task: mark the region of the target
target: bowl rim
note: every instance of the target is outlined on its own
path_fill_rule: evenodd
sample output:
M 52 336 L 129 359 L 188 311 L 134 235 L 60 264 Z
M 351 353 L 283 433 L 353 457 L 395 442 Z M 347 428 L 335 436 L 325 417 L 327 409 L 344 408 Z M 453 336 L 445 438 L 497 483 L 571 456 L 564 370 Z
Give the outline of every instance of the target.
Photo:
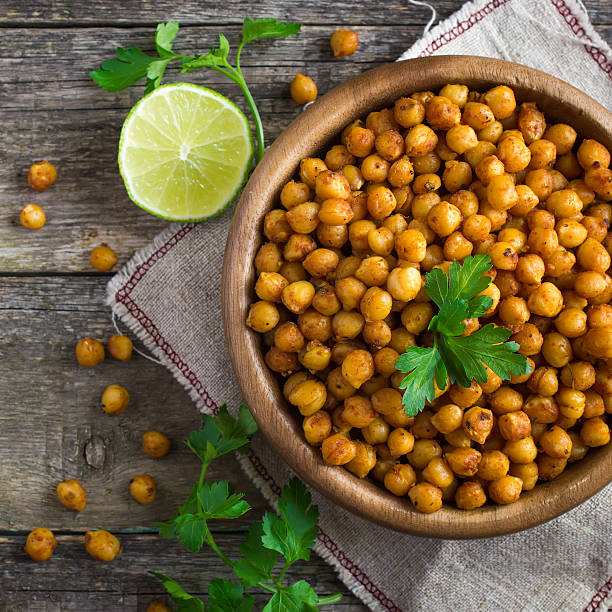
M 362 517 L 397 531 L 431 537 L 460 539 L 495 536 L 530 528 L 556 517 L 588 499 L 612 480 L 612 444 L 590 451 L 585 458 L 553 480 L 522 494 L 517 502 L 507 505 L 486 505 L 470 512 L 445 505 L 433 514 L 416 512 L 406 497 L 397 497 L 369 480 L 361 480 L 344 469 L 324 465 L 319 449 L 306 444 L 302 429 L 283 396 L 276 376 L 265 366 L 260 336 L 244 324 L 254 282 L 253 257 L 262 240 L 259 224 L 264 214 L 272 208 L 282 184 L 294 176 L 300 159 L 314 154 L 339 133 L 348 122 L 413 91 L 438 88 L 447 83 L 464 83 L 473 87 L 489 87 L 496 84 L 506 84 L 514 89 L 519 99 L 536 98 L 547 115 L 570 115 L 567 121 L 585 136 L 595 137 L 612 149 L 612 113 L 581 91 L 555 77 L 534 69 L 502 60 L 471 56 L 436 56 L 386 64 L 363 73 L 335 87 L 294 119 L 270 147 L 250 178 L 237 205 L 227 240 L 223 266 L 222 297 L 224 330 L 230 358 L 241 393 L 266 440 L 298 476 L 334 503 Z M 322 120 L 325 128 L 313 129 Z

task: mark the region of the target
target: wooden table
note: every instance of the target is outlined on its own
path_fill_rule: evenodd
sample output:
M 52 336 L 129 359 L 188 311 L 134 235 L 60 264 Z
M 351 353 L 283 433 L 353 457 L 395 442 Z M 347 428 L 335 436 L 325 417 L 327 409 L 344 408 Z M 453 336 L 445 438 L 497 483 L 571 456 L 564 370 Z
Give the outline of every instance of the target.
M 288 97 L 288 84 L 297 70 L 313 76 L 321 93 L 363 70 L 393 60 L 419 37 L 430 13 L 405 2 L 387 4 L 379 10 L 366 1 L 302 2 L 227 0 L 221 4 L 196 0 L 170 2 L 50 0 L 28 3 L 18 0 L 0 2 L 0 105 L 2 116 L 0 143 L 0 354 L 3 374 L 0 383 L 0 610 L 142 610 L 164 590 L 145 571 L 155 569 L 175 576 L 188 591 L 203 594 L 210 579 L 230 574 L 207 549 L 194 556 L 177 543 L 157 539 L 151 522 L 168 518 L 185 499 L 199 469 L 197 459 L 180 443 L 200 421 L 191 400 L 167 370 L 136 355 L 128 364 L 109 360 L 94 370 L 77 366 L 73 345 L 84 335 L 107 339 L 113 332 L 109 311 L 102 303 L 109 275 L 95 272 L 88 263 L 91 249 L 105 241 L 115 249 L 122 263 L 167 225 L 130 204 L 115 164 L 119 131 L 127 111 L 143 93 L 140 85 L 112 95 L 98 88 L 87 75 L 120 46 L 138 45 L 152 51 L 154 26 L 160 21 L 179 19 L 182 27 L 174 48 L 185 53 L 208 50 L 222 30 L 234 44 L 238 39 L 243 16 L 272 16 L 305 24 L 300 36 L 248 47 L 242 63 L 263 117 L 268 143 L 300 112 Z M 245 519 L 217 526 L 216 538 L 229 555 L 236 554 L 248 522 L 260 516 L 268 507 L 232 457 L 214 464 L 210 476 L 230 479 L 255 508 Z M 291 578 L 307 578 L 321 595 L 341 590 L 345 598 L 330 610 L 364 610 L 323 561 L 315 556 L 310 564 L 295 565 Z M 103 527 L 117 533 L 125 552 L 110 565 L 92 561 L 83 547 L 83 531 Z M 60 543 L 50 563 L 34 564 L 23 551 L 26 534 L 37 525 L 53 529 Z M 75 477 L 84 483 L 88 492 L 88 509 L 79 515 L 65 510 L 55 498 L 56 482 Z M 60 170 L 57 185 L 39 195 L 26 186 L 28 165 L 41 158 L 51 160 Z M 335 61 L 329 51 L 329 36 L 340 25 L 358 30 L 361 41 L 359 52 L 349 60 Z M 109 417 L 100 410 L 100 395 L 106 384 L 125 384 L 134 398 L 129 411 L 118 417 Z M 161 487 L 156 502 L 142 507 L 130 498 L 126 485 L 131 476 L 145 471 L 154 475 Z M 166 432 L 173 441 L 172 453 L 162 460 L 152 460 L 139 450 L 141 433 L 152 427 Z M 17 223 L 18 211 L 28 202 L 37 202 L 47 211 L 48 223 L 39 233 L 26 230 Z M 585 1 L 592 20 L 606 41 L 612 40 L 612 2 Z M 245 106 L 237 88 L 211 70 L 190 75 L 195 82 L 211 86 Z M 435 1 L 440 19 L 446 17 L 463 4 L 456 0 Z M 169 70 L 168 80 L 179 80 L 177 70 Z

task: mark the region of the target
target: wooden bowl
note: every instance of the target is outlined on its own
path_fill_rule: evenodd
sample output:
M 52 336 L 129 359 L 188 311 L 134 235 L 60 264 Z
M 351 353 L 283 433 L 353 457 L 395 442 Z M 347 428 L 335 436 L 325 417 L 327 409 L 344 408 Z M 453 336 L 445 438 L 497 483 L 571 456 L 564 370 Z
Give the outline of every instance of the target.
M 396 530 L 430 537 L 471 538 L 499 535 L 528 528 L 558 516 L 584 501 L 605 486 L 612 479 L 612 445 L 590 450 L 585 459 L 569 466 L 558 478 L 523 494 L 517 502 L 506 506 L 488 505 L 474 511 L 465 511 L 446 505 L 434 514 L 423 514 L 415 510 L 406 497 L 396 497 L 374 482 L 359 479 L 343 468 L 325 466 L 319 449 L 307 444 L 294 408 L 289 406 L 283 397 L 277 377 L 265 366 L 261 336 L 245 326 L 248 307 L 254 300 L 254 256 L 262 241 L 262 219 L 269 210 L 278 206 L 281 187 L 294 176 L 302 158 L 321 155 L 327 145 L 337 140 L 343 127 L 351 121 L 392 103 L 397 98 L 419 90 L 437 90 L 446 83 L 462 83 L 477 89 L 485 89 L 497 84 L 505 84 L 513 88 L 519 101 L 535 101 L 551 120 L 572 124 L 582 137 L 595 138 L 612 150 L 612 114 L 586 95 L 568 84 L 539 71 L 504 61 L 468 56 L 441 56 L 394 63 L 366 72 L 335 88 L 298 116 L 272 145 L 246 185 L 236 211 L 226 247 L 223 274 L 223 312 L 226 338 L 233 367 L 244 398 L 268 442 L 299 476 L 335 503 L 370 520 Z

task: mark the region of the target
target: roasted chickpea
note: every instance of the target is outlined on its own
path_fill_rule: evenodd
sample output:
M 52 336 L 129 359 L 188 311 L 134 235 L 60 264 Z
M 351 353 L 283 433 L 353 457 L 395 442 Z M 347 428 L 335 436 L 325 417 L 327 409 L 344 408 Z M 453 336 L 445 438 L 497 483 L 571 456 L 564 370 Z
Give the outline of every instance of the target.
M 505 476 L 508 472 L 510 465 L 509 459 L 505 454 L 498 450 L 484 450 L 478 469 L 476 476 L 484 480 L 497 480 Z
M 580 438 L 587 447 L 598 447 L 610 443 L 610 429 L 606 422 L 600 417 L 593 417 L 595 418 L 586 419 L 583 424 L 580 431 Z
M 587 312 L 587 323 L 590 328 L 608 327 L 612 327 L 612 306 L 608 304 L 600 304 L 596 305 L 590 306 Z
M 155 498 L 157 489 L 157 485 L 153 477 L 147 474 L 143 474 L 133 477 L 129 482 L 129 492 L 136 501 L 141 504 L 148 504 L 153 502 Z
M 561 381 L 566 387 L 570 387 L 579 391 L 584 391 L 592 386 L 595 382 L 596 374 L 593 365 L 584 361 L 574 361 L 565 366 L 561 373 Z
M 283 375 L 287 375 L 297 370 L 298 368 L 298 359 L 295 353 L 281 351 L 273 345 L 265 355 L 265 363 L 270 369 Z
M 447 487 L 452 483 L 455 478 L 453 473 L 448 464 L 444 459 L 434 456 L 423 470 L 422 475 L 425 480 L 441 488 Z
M 510 296 L 499 302 L 498 315 L 506 327 L 512 331 L 517 331 L 523 327 L 521 326 L 529 320 L 530 312 L 526 302 L 523 298 L 512 296 Z
M 400 133 L 394 129 L 388 129 L 377 135 L 375 142 L 375 147 L 380 158 L 389 162 L 396 160 L 402 156 L 405 150 L 405 144 L 404 139 Z M 367 179 L 362 162 L 362 171 L 366 180 L 376 180 L 374 179 Z M 378 180 L 385 180 L 387 173 L 384 178 Z M 389 167 L 387 163 L 387 169 Z
M 539 479 L 543 481 L 552 480 L 562 473 L 567 464 L 567 458 L 558 458 L 552 457 L 546 454 L 542 453 L 537 458 L 538 473 Z
M 479 130 L 494 122 L 495 118 L 491 108 L 487 104 L 483 104 L 479 102 L 470 101 L 463 107 L 462 121 L 474 129 Z
M 385 443 L 388 439 L 390 428 L 388 423 L 380 417 L 376 417 L 371 423 L 360 430 L 366 442 L 373 445 Z
M 387 291 L 391 294 L 392 298 L 404 302 L 408 302 L 414 299 L 421 289 L 422 282 L 420 272 L 413 268 L 407 267 L 401 268 L 399 267 L 392 270 L 387 279 Z
M 98 340 L 87 337 L 78 342 L 75 349 L 76 357 L 79 364 L 85 367 L 92 367 L 98 365 L 104 361 L 105 355 L 103 345 Z
M 356 455 L 356 447 L 354 442 L 350 440 L 342 433 L 336 433 L 322 441 L 322 452 L 323 460 L 329 465 L 343 465 L 354 459 Z
M 316 288 L 315 295 L 313 298 L 312 303 L 313 308 L 323 315 L 332 316 L 338 312 L 342 306 L 342 305 L 332 285 L 326 281 L 322 280 L 317 280 L 314 284 Z
M 95 559 L 104 562 L 111 562 L 121 553 L 122 548 L 118 539 L 112 534 L 105 530 L 100 529 L 93 531 L 87 531 L 84 536 L 86 549 L 89 554 Z
M 365 478 L 368 474 L 375 466 L 377 461 L 377 457 L 375 449 L 369 444 L 359 441 L 353 441 L 356 451 L 354 458 L 344 465 L 351 472 L 360 478 Z M 392 463 L 390 460 L 387 469 L 391 469 Z M 384 478 L 384 472 L 381 476 Z
M 537 140 L 529 145 L 529 149 L 531 154 L 531 159 L 528 167 L 532 169 L 538 169 L 550 167 L 555 161 L 557 153 L 555 144 L 549 140 L 541 139 L 542 140 Z
M 287 281 L 281 274 L 272 272 L 261 272 L 255 285 L 255 291 L 260 300 L 271 302 L 280 302 L 283 289 L 288 285 Z
M 539 445 L 545 453 L 551 457 L 561 458 L 562 457 L 567 459 L 570 457 L 572 446 L 572 440 L 566 431 L 554 424 L 550 429 L 543 433 L 539 440 Z
M 576 155 L 571 151 L 564 155 L 560 155 L 557 159 L 554 168 L 561 173 L 568 179 L 574 179 L 581 175 L 582 169 L 579 164 Z
M 585 342 L 590 354 L 599 359 L 608 359 L 612 358 L 612 327 L 598 327 L 589 330 L 585 336 Z
M 332 34 L 330 41 L 330 46 L 335 58 L 343 58 L 352 55 L 357 50 L 359 43 L 359 37 L 357 32 L 351 30 L 339 29 Z
M 491 482 L 488 487 L 488 494 L 493 501 L 499 504 L 506 504 L 515 502 L 519 499 L 522 489 L 522 480 L 517 477 L 507 475 Z
M 349 130 L 345 137 L 344 143 L 349 152 L 356 157 L 366 157 L 371 153 L 374 147 L 375 139 L 375 134 L 372 130 L 359 126 L 355 126 Z
M 575 130 L 569 125 L 560 123 L 560 124 L 549 125 L 544 134 L 544 138 L 554 143 L 556 147 L 558 155 L 563 155 L 571 151 L 576 140 L 577 134 Z
M 150 430 L 143 433 L 141 449 L 152 458 L 159 458 L 165 456 L 170 451 L 171 445 L 170 439 L 164 433 L 154 430 Z
M 466 481 L 461 484 L 456 491 L 454 499 L 456 504 L 460 509 L 471 510 L 483 506 L 486 501 L 486 495 L 480 482 L 474 481 Z
M 302 105 L 314 101 L 317 96 L 317 86 L 311 78 L 300 73 L 297 72 L 290 86 L 290 94 L 295 103 Z
M 324 161 L 318 158 L 303 158 L 300 163 L 300 172 L 299 172 L 301 181 L 307 185 L 312 190 L 315 186 L 315 179 L 318 174 L 328 169 Z
M 587 237 L 583 243 L 578 248 L 576 252 L 577 260 L 578 264 L 586 270 L 591 270 L 604 273 L 609 269 L 611 260 L 610 255 L 602 244 L 593 238 Z
M 423 103 L 413 98 L 401 98 L 396 100 L 393 111 L 395 120 L 404 128 L 409 128 L 421 123 L 425 117 L 425 107 Z
M 315 288 L 309 281 L 298 281 L 289 284 L 282 290 L 281 297 L 282 302 L 287 309 L 294 313 L 299 314 L 305 312 L 312 302 L 315 294 Z
M 67 509 L 74 510 L 79 512 L 85 509 L 87 497 L 86 493 L 79 481 L 75 479 L 60 482 L 57 486 L 57 494 L 60 501 Z
M 307 274 L 300 262 L 284 262 L 279 271 L 281 275 L 285 277 L 290 284 L 299 281 L 306 280 Z
M 535 460 L 537 455 L 537 449 L 534 440 L 532 436 L 528 436 L 515 440 L 508 440 L 505 444 L 502 450 L 509 458 L 514 463 L 529 463 Z
M 104 244 L 94 248 L 91 253 L 90 260 L 91 265 L 97 270 L 106 272 L 111 270 L 118 261 L 115 252 L 108 245 Z
M 154 600 L 147 606 L 146 612 L 172 612 L 170 607 L 165 603 L 158 600 Z
M 246 324 L 255 331 L 263 333 L 271 330 L 279 323 L 280 317 L 277 307 L 273 303 L 261 301 L 250 306 L 249 313 L 247 317 Z
M 459 448 L 454 448 L 452 451 L 446 452 L 444 456 L 448 464 L 454 473 L 463 477 L 469 477 L 476 474 L 482 456 L 480 452 L 474 449 L 466 447 Z
M 22 226 L 28 229 L 35 230 L 41 229 L 45 225 L 46 217 L 44 210 L 39 206 L 35 204 L 27 204 L 21 211 L 19 217 L 19 221 Z
M 330 436 L 332 428 L 332 421 L 329 413 L 324 410 L 319 410 L 305 417 L 302 425 L 307 442 L 314 446 L 320 445 L 324 440 Z
M 428 126 L 421 123 L 410 128 L 405 138 L 405 150 L 407 155 L 411 157 L 418 157 L 423 156 L 434 150 L 438 142 L 438 138 L 434 131 Z
M 385 487 L 395 495 L 400 496 L 406 495 L 411 487 L 415 486 L 416 480 L 416 475 L 413 468 L 409 465 L 405 464 L 395 464 L 385 474 L 383 480 Z
M 505 168 L 506 172 L 515 173 L 519 172 L 525 169 L 529 166 L 531 159 L 531 152 L 527 145 L 520 139 L 513 137 L 502 138 L 497 144 L 496 155 L 503 164 Z
M 426 513 L 433 513 L 440 509 L 442 505 L 442 490 L 438 487 L 428 482 L 423 482 L 415 485 L 408 491 L 408 495 L 415 508 L 421 512 Z
M 518 127 L 523 135 L 527 145 L 543 137 L 546 127 L 546 122 L 543 114 L 537 108 L 536 104 L 531 102 L 520 104 L 518 116 Z
M 553 255 L 559 246 L 557 234 L 554 229 L 550 229 L 538 226 L 533 228 L 528 237 L 527 243 L 531 250 L 545 259 Z
M 108 414 L 122 414 L 127 408 L 129 404 L 130 398 L 128 391 L 123 387 L 119 385 L 110 385 L 103 392 L 101 401 L 104 412 Z
M 487 187 L 486 194 L 488 202 L 493 209 L 505 211 L 515 206 L 518 202 L 518 194 L 515 187 L 514 182 L 508 174 L 492 176 Z
M 505 85 L 499 85 L 489 90 L 484 96 L 483 100 L 490 108 L 496 119 L 505 119 L 511 116 L 516 108 L 516 102 L 513 90 Z
M 28 535 L 25 546 L 25 551 L 31 559 L 37 562 L 43 562 L 49 560 L 58 544 L 53 533 L 48 528 L 39 527 L 31 531 Z
M 360 310 L 366 322 L 383 320 L 388 316 L 392 308 L 392 296 L 386 291 L 378 287 L 370 287 L 365 293 L 360 303 Z
M 280 196 L 281 204 L 288 210 L 289 210 L 300 204 L 302 204 L 308 201 L 310 197 L 310 187 L 305 183 L 292 180 L 283 186 Z
M 610 154 L 606 147 L 597 141 L 590 139 L 585 139 L 578 148 L 577 155 L 578 161 L 584 170 L 587 170 L 597 163 L 604 168 L 610 167 Z
M 275 209 L 266 214 L 264 218 L 264 234 L 272 243 L 286 243 L 292 233 L 291 228 L 287 220 L 286 211 Z

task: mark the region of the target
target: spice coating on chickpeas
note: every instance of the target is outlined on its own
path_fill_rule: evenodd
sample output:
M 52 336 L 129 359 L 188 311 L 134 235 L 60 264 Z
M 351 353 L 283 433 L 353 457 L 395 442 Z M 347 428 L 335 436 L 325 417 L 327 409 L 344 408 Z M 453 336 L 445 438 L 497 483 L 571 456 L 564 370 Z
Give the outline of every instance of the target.
M 509 504 L 542 481 L 553 479 L 595 447 L 609 444 L 612 402 L 612 309 L 611 240 L 608 229 L 612 222 L 610 152 L 597 140 L 585 139 L 566 123 L 551 124 L 533 101 L 517 100 L 512 89 L 502 84 L 480 93 L 455 82 L 436 91 L 416 92 L 349 124 L 321 158 L 302 159 L 297 175 L 282 188 L 279 205 L 265 216 L 263 231 L 266 238 L 255 259 L 257 284 L 246 324 L 266 336 L 266 364 L 287 379 L 282 392 L 295 409 L 308 444 L 320 447 L 324 463 L 343 466 L 358 478 L 371 477 L 395 495 L 406 497 L 419 512 L 435 512 L 446 502 L 469 511 L 488 503 Z M 404 376 L 394 365 L 408 346 L 432 346 L 428 324 L 437 311 L 424 288 L 425 274 L 437 266 L 448 274 L 450 263 L 474 254 L 490 255 L 492 283 L 482 293 L 493 301 L 483 317 L 465 320 L 467 336 L 490 322 L 508 328 L 520 354 L 528 357 L 532 372 L 504 381 L 487 367 L 487 382 L 436 389 L 436 397 L 414 418 L 403 413 L 401 383 Z M 333 35 L 341 58 L 343 30 Z
M 132 497 L 140 504 L 148 504 L 153 502 L 155 498 L 157 489 L 157 484 L 153 477 L 147 474 L 141 474 L 132 478 L 129 482 L 129 491 Z
M 112 534 L 105 530 L 100 529 L 93 531 L 87 531 L 85 535 L 85 544 L 87 552 L 95 559 L 104 562 L 111 562 L 121 553 L 122 548 L 118 539 Z
M 142 449 L 145 453 L 154 458 L 159 458 L 165 456 L 170 451 L 171 445 L 170 439 L 164 433 L 154 430 L 143 432 Z
M 40 562 L 46 561 L 52 556 L 53 552 L 57 546 L 57 542 L 55 536 L 49 529 L 40 527 L 30 532 L 27 538 L 24 550 L 33 561 Z
M 28 174 L 28 185 L 35 190 L 40 192 L 44 191 L 53 185 L 57 179 L 57 170 L 52 164 L 47 161 L 42 161 L 33 164 L 30 168 Z
M 19 217 L 19 221 L 22 226 L 28 229 L 35 230 L 41 229 L 45 225 L 46 217 L 44 210 L 39 206 L 35 204 L 28 204 L 21 210 Z
M 57 494 L 60 501 L 67 509 L 74 510 L 79 512 L 84 510 L 86 506 L 87 496 L 86 492 L 78 480 L 74 479 L 61 482 L 57 485 Z
M 104 361 L 105 354 L 103 345 L 97 340 L 92 338 L 86 337 L 78 342 L 75 348 L 76 357 L 79 364 L 85 367 L 93 367 L 98 365 Z

